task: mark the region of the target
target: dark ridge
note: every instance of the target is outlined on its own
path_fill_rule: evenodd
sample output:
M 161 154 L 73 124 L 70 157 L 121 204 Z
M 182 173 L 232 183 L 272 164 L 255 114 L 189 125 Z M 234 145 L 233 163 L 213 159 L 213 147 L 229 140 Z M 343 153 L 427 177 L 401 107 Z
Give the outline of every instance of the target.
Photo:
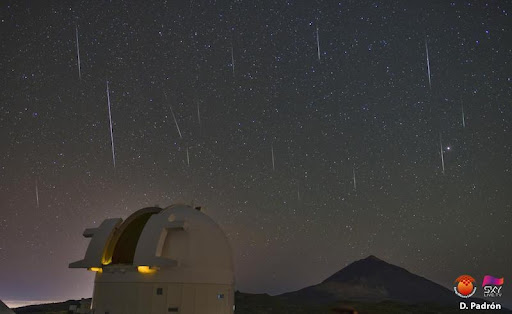
M 70 306 L 73 305 L 79 306 L 81 301 L 79 300 L 66 300 L 68 301 L 61 302 L 44 304 L 36 305 L 32 305 L 20 307 L 13 309 L 16 314 L 49 313 L 57 312 L 68 311 Z M 90 298 L 84 300 L 91 300 Z

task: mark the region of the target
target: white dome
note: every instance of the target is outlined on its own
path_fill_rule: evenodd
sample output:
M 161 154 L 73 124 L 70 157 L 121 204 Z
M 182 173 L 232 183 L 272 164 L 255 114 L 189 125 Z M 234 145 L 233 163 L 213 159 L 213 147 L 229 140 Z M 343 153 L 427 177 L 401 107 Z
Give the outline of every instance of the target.
M 104 220 L 99 227 L 85 230 L 83 236 L 92 238 L 85 255 L 84 259 L 70 264 L 71 268 L 86 268 L 97 272 L 95 282 L 91 309 L 97 313 L 158 314 L 177 312 L 184 314 L 232 314 L 234 307 L 234 275 L 231 249 L 227 238 L 219 226 L 210 218 L 199 210 L 186 205 L 174 205 L 164 209 L 153 207 L 141 209 L 130 216 L 123 222 L 120 218 Z
M 84 232 L 84 236 L 93 236 L 84 260 L 70 264 L 70 267 L 78 267 L 97 270 L 96 282 L 168 282 L 234 284 L 232 253 L 228 240 L 221 228 L 209 217 L 199 210 L 187 205 L 173 205 L 163 209 L 153 207 L 141 209 L 130 216 L 122 223 L 119 219 L 107 219 L 97 229 L 88 229 Z M 101 250 L 101 254 L 91 252 Z

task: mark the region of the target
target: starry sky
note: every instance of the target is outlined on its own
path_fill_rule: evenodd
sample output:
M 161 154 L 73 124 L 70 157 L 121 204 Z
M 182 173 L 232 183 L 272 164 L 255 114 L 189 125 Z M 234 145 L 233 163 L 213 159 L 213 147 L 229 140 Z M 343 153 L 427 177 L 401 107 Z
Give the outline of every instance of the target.
M 247 292 L 281 293 L 317 283 L 351 262 L 371 254 L 449 287 L 458 275 L 469 274 L 480 280 L 486 274 L 512 279 L 512 139 L 512 29 L 511 1 L 146 1 L 7 1 L 0 3 L 1 58 L 0 63 L 0 298 L 4 300 L 59 300 L 92 296 L 93 273 L 66 267 L 83 256 L 89 240 L 82 238 L 82 231 L 110 217 L 124 217 L 143 207 L 181 202 L 199 204 L 227 233 L 234 251 L 237 289 Z M 108 80 L 115 156 L 114 168 L 107 97 Z M 512 293 L 502 299 L 512 305 Z M 80 55 L 80 69 L 77 60 L 77 35 Z

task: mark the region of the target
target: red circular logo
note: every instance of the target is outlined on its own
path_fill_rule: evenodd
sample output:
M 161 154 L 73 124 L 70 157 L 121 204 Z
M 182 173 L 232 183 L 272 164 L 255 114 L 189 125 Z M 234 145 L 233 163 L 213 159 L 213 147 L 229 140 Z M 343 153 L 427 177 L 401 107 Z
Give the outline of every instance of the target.
M 454 282 L 455 285 L 454 290 L 457 295 L 464 298 L 468 298 L 472 296 L 476 291 L 476 286 L 472 283 L 476 282 L 474 278 L 468 275 L 462 275 L 457 278 Z

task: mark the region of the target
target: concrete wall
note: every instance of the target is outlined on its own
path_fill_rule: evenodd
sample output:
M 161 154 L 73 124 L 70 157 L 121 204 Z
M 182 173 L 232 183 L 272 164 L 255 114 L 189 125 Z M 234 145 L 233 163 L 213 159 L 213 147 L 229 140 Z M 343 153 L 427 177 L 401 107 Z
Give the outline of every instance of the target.
M 231 285 L 209 284 L 152 283 L 114 283 L 104 282 L 95 284 L 92 308 L 95 314 L 201 314 L 224 314 L 233 313 L 234 297 L 233 287 Z M 161 295 L 157 294 L 158 288 L 161 288 Z

